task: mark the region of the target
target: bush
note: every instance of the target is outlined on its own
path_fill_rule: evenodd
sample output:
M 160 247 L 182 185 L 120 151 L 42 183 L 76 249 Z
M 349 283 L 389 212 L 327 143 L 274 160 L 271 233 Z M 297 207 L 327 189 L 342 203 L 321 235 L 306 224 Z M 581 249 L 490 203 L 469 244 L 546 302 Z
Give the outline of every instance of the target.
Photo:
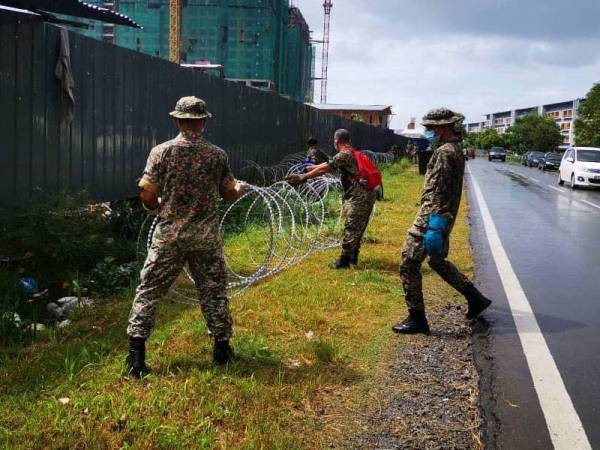
M 72 197 L 62 196 L 52 202 L 18 210 L 0 211 L 0 265 L 4 260 L 4 267 L 0 267 L 0 339 L 6 340 L 19 331 L 14 322 L 14 312 L 18 313 L 22 319 L 21 327 L 37 321 L 45 321 L 47 303 L 65 295 L 80 295 L 90 293 L 102 296 L 109 295 L 129 285 L 139 269 L 136 252 L 138 234 L 146 215 L 141 208 L 126 202 L 120 202 L 111 208 L 100 205 L 86 205 Z M 19 281 L 20 277 L 31 277 L 36 280 L 40 291 L 48 290 L 47 295 L 37 297 L 34 301 L 22 293 Z
M 20 288 L 18 279 L 15 275 L 8 272 L 0 272 L 0 343 L 4 343 L 17 341 L 21 337 L 19 325 L 15 320 L 15 314 L 18 314 L 20 298 Z
M 36 278 L 40 288 L 48 288 L 53 293 L 63 290 L 70 281 L 92 271 L 98 262 L 109 256 L 117 265 L 135 260 L 136 240 L 131 238 L 130 229 L 119 236 L 114 230 L 124 230 L 123 219 L 119 214 L 104 215 L 104 210 L 87 207 L 75 207 L 70 203 L 61 202 L 50 207 L 40 206 L 25 210 L 4 212 L 0 217 L 0 247 L 5 256 L 13 260 L 19 260 L 13 267 L 18 273 Z M 111 223 L 111 215 L 117 219 L 117 224 Z

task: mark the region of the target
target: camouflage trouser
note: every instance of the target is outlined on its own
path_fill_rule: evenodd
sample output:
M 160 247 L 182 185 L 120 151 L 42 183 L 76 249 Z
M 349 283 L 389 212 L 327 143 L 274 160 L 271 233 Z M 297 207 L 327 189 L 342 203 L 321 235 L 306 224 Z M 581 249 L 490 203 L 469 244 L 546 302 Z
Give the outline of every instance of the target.
M 409 309 L 418 310 L 424 310 L 424 305 L 422 287 L 422 283 L 421 266 L 426 257 L 423 245 L 423 237 L 409 233 L 404 243 L 400 266 L 400 274 L 405 294 L 405 300 Z M 446 260 L 449 249 L 449 235 L 446 239 L 446 247 L 444 253 L 439 256 L 431 256 L 429 260 L 429 266 L 437 273 L 449 284 L 462 294 L 471 283 L 452 263 Z
M 342 242 L 342 253 L 347 256 L 351 257 L 360 250 L 362 238 L 369 222 L 376 196 L 374 191 L 370 191 L 365 198 L 345 200 L 342 205 L 342 214 L 345 219 L 345 223 Z
M 227 275 L 222 247 L 214 247 L 214 244 L 202 249 L 186 249 L 176 243 L 162 241 L 158 243 L 153 242 L 150 248 L 141 273 L 141 282 L 137 289 L 130 314 L 127 332 L 129 336 L 147 338 L 154 324 L 155 312 L 157 303 L 167 292 L 173 283 L 180 274 L 187 261 L 189 272 L 195 284 L 202 312 L 208 328 L 216 339 L 229 339 L 232 334 L 232 322 L 226 290 Z

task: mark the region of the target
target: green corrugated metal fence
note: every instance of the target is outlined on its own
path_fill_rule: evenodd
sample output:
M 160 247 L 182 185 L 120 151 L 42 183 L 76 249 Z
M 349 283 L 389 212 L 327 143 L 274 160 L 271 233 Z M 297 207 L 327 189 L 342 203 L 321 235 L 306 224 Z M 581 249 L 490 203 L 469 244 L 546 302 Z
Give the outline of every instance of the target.
M 207 138 L 228 151 L 234 171 L 240 171 L 242 160 L 249 159 L 265 165 L 275 163 L 286 155 L 303 149 L 306 138 L 313 134 L 331 151 L 331 139 L 336 128 L 348 127 L 358 148 L 385 151 L 402 139 L 389 131 L 342 119 L 270 93 L 248 88 L 214 77 L 192 72 L 160 59 L 88 38 L 77 33 L 69 33 L 73 73 L 75 81 L 75 105 L 73 122 L 66 123 L 59 107 L 60 85 L 54 74 L 59 48 L 59 29 L 55 26 L 32 22 L 20 22 L 15 15 L 3 14 L 0 18 L 0 186 L 0 207 L 24 204 L 45 194 L 86 189 L 92 198 L 104 201 L 136 193 L 136 180 L 140 175 L 151 147 L 174 136 L 175 130 L 168 114 L 180 96 L 195 95 L 205 99 L 214 117 L 208 124 Z

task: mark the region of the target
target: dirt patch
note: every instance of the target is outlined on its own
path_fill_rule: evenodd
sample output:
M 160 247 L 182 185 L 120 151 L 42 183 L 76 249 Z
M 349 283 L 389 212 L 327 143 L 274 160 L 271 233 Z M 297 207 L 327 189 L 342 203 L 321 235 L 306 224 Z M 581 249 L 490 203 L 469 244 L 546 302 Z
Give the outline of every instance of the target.
M 362 424 L 362 431 L 349 439 L 344 448 L 393 449 L 399 448 L 422 449 L 483 449 L 480 437 L 480 417 L 477 405 L 478 385 L 478 376 L 474 365 L 471 344 L 471 330 L 464 317 L 465 309 L 459 305 L 449 304 L 428 313 L 432 333 L 428 336 L 421 335 L 404 337 L 399 336 L 386 366 L 385 376 L 373 387 L 377 400 L 369 409 Z

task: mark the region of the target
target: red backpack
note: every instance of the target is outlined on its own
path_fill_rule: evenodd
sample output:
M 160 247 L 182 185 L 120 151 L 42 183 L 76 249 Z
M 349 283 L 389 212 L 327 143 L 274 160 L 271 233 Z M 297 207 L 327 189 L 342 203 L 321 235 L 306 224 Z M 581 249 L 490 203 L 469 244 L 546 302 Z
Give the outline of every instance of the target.
M 358 174 L 354 180 L 367 190 L 371 191 L 382 184 L 382 177 L 380 172 L 367 156 L 357 150 L 348 147 L 344 150 L 352 153 L 357 164 Z

